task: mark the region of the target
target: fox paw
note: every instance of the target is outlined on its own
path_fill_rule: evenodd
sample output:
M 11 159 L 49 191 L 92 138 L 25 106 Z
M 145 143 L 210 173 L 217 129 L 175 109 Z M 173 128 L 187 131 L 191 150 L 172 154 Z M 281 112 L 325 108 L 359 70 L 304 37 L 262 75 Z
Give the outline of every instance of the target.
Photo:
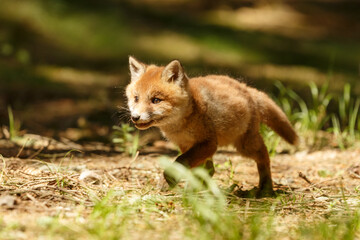
M 271 188 L 267 188 L 265 189 L 257 189 L 255 197 L 257 198 L 272 197 L 276 197 L 276 195 L 275 191 Z

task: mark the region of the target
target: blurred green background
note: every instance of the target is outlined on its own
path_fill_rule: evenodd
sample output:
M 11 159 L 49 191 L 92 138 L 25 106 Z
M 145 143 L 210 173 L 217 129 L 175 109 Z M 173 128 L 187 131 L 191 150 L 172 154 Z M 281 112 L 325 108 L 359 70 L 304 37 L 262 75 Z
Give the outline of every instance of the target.
M 113 125 L 118 123 L 118 106 L 124 106 L 123 88 L 129 80 L 128 67 L 128 56 L 132 55 L 147 63 L 165 64 L 173 59 L 179 59 L 183 64 L 189 76 L 209 74 L 226 74 L 236 78 L 244 77 L 249 85 L 262 89 L 269 93 L 276 94 L 275 81 L 280 81 L 306 98 L 310 97 L 308 82 L 315 82 L 318 86 L 330 81 L 330 89 L 335 95 L 341 93 L 345 83 L 350 83 L 353 97 L 360 95 L 360 1 L 272 1 L 199 0 L 55 0 L 0 0 L 0 125 L 8 125 L 8 106 L 12 107 L 15 117 L 26 131 L 54 137 L 64 137 L 76 140 L 107 139 Z

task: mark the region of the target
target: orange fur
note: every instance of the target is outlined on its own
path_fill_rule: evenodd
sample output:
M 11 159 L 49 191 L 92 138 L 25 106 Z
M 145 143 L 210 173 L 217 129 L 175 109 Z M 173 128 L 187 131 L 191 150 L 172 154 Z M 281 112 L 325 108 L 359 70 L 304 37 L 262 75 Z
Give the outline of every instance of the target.
M 218 146 L 233 144 L 239 153 L 256 161 L 260 177 L 259 186 L 261 190 L 272 191 L 272 183 L 269 156 L 265 145 L 259 132 L 261 123 L 265 123 L 291 144 L 296 144 L 298 137 L 284 113 L 266 94 L 226 76 L 209 75 L 204 77 L 188 78 L 179 62 L 174 60 L 165 67 L 160 67 L 153 65 L 148 66 L 131 57 L 129 61 L 132 80 L 126 89 L 127 98 L 133 121 L 140 130 L 153 126 L 159 127 L 165 137 L 179 146 L 183 153 L 175 160 L 189 167 L 194 167 L 204 164 L 215 152 Z

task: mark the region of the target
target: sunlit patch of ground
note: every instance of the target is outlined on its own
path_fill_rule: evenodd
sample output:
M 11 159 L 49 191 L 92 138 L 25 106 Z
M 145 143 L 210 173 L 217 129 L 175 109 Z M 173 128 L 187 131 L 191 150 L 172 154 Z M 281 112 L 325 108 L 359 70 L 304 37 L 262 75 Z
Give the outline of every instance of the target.
M 119 75 L 112 74 L 105 74 L 101 72 L 86 70 L 77 69 L 75 68 L 65 67 L 43 66 L 43 65 L 36 68 L 36 73 L 52 81 L 67 84 L 74 88 L 89 88 L 87 89 L 96 88 L 114 88 L 118 85 L 123 81 Z
M 207 17 L 208 21 L 216 24 L 220 24 L 233 27 L 239 29 L 249 29 L 257 31 L 262 31 L 276 33 L 285 36 L 299 38 L 315 38 L 323 35 L 324 34 L 323 30 L 319 26 L 306 24 L 305 16 L 299 12 L 298 12 L 289 6 L 279 3 L 274 4 L 266 4 L 255 7 L 246 7 L 235 10 L 214 10 L 213 12 L 209 12 Z
M 187 210 L 182 207 L 177 191 L 166 190 L 158 160 L 163 154 L 162 150 L 133 158 L 114 152 L 108 155 L 110 149 L 103 148 L 102 152 L 96 153 L 63 152 L 63 155 L 50 154 L 42 155 L 41 151 L 34 151 L 32 158 L 0 157 L 0 202 L 1 220 L 0 236 L 7 238 L 30 239 L 42 236 L 60 236 L 63 230 L 65 235 L 74 232 L 85 238 L 93 235 L 82 225 L 92 219 L 94 209 L 100 200 L 114 190 L 132 204 L 143 201 L 148 203 L 132 218 L 136 219 L 130 227 L 139 231 L 125 230 L 128 239 L 137 239 L 142 235 L 162 236 L 164 232 L 180 239 L 185 228 Z M 231 197 L 239 207 L 239 216 L 251 216 L 264 207 L 274 204 L 275 212 L 276 232 L 281 239 L 287 239 L 288 234 L 295 231 L 301 222 L 309 222 L 313 220 L 323 220 L 330 214 L 350 211 L 359 207 L 360 149 L 342 151 L 336 150 L 319 151 L 310 153 L 306 151 L 289 154 L 281 154 L 272 158 L 272 170 L 276 189 L 281 189 L 284 193 L 280 199 L 260 199 Z M 222 189 L 225 189 L 236 183 L 240 189 L 251 189 L 257 184 L 258 178 L 255 163 L 251 160 L 243 158 L 231 151 L 221 151 L 214 156 L 216 164 L 216 173 L 213 177 Z M 53 226 L 55 220 L 58 225 L 54 231 L 45 226 Z M 146 224 L 152 218 L 151 228 Z M 142 210 L 147 217 L 141 219 Z M 58 227 L 64 225 L 64 229 Z

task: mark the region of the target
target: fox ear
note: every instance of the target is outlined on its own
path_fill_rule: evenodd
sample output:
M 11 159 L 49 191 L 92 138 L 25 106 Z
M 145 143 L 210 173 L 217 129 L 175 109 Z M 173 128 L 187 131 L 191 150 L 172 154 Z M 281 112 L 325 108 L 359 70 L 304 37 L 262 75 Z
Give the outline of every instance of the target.
M 184 72 L 183 68 L 181 64 L 178 60 L 173 60 L 175 61 L 170 62 L 165 68 L 162 73 L 162 78 L 167 81 L 179 84 L 182 86 L 183 86 L 185 79 L 186 81 L 186 76 Z
M 146 69 L 146 65 L 135 59 L 134 57 L 130 56 L 129 57 L 129 67 L 131 75 L 131 82 L 139 80 L 140 78 L 144 73 Z

